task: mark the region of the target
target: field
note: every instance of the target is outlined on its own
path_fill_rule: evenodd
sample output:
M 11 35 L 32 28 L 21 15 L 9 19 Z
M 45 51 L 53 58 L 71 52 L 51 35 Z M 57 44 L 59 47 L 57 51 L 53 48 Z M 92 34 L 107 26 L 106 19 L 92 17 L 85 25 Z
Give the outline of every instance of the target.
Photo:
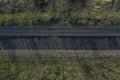
M 120 25 L 120 0 L 0 0 L 0 27 L 7 26 L 32 26 L 51 25 L 59 25 L 66 26 L 64 25 L 70 26 L 68 25 L 81 26 L 105 26 Z
M 50 57 L 40 57 L 30 56 L 22 57 L 4 56 L 0 56 L 0 80 L 120 80 L 120 57 L 108 57 L 90 58 L 68 58 L 70 57 L 66 58 Z

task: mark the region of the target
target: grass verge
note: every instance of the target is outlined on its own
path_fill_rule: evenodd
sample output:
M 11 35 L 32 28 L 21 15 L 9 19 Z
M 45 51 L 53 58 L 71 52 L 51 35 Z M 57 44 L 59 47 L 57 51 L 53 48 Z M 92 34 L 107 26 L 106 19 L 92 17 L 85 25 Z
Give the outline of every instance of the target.
M 79 13 L 66 13 L 50 12 L 44 12 L 35 11 L 31 12 L 24 12 L 20 13 L 8 14 L 0 14 L 0 26 L 31 26 L 46 25 L 80 25 L 95 26 L 107 26 L 116 25 L 120 25 L 120 16 L 119 12 L 97 12 L 83 13 L 85 12 Z
M 36 80 L 72 80 L 119 80 L 120 78 L 120 57 L 113 57 L 95 58 L 63 58 L 49 57 L 51 58 L 45 57 L 19 57 L 1 56 L 0 59 L 0 80 Z

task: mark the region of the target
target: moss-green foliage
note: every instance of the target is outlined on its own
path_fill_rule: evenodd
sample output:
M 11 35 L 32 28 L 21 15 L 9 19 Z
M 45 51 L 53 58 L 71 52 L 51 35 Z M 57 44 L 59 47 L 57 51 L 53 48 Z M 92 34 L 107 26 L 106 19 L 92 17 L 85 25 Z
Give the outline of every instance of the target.
M 70 12 L 68 11 L 72 12 L 83 11 L 85 9 L 89 10 L 93 9 L 97 6 L 98 6 L 104 9 L 108 10 L 119 11 L 120 9 L 120 0 L 110 0 L 113 2 L 102 2 L 102 0 L 2 0 L 0 3 L 0 12 L 7 13 L 19 12 L 24 11 L 30 11 L 34 9 L 36 9 L 46 11 L 59 11 L 57 12 L 61 11 Z
M 86 5 L 87 0 L 15 0 L 9 1 L 11 0 L 7 0 L 5 1 L 1 1 L 0 4 L 0 11 L 4 13 L 8 13 L 19 12 L 24 11 L 28 10 L 26 11 L 32 11 L 30 10 L 36 9 L 44 11 L 52 11 L 54 10 L 59 12 L 60 11 L 65 11 L 77 9 L 78 10 L 83 8 L 81 7 L 85 7 Z
M 13 13 L 17 12 L 30 11 L 34 9 L 35 7 L 34 3 L 32 2 L 35 0 L 1 0 L 0 5 L 0 12 L 3 13 Z
M 56 57 L 58 58 L 53 57 L 55 58 L 35 57 L 18 57 L 10 58 L 12 57 L 1 56 L 0 59 L 0 80 L 58 80 L 56 79 L 61 80 L 119 80 L 120 78 L 120 57 L 95 58 L 60 58 Z
M 52 24 L 49 22 L 55 23 L 51 21 L 53 20 L 54 22 L 56 18 L 57 19 L 59 15 L 59 13 L 46 12 L 48 13 L 42 12 L 43 13 L 39 12 L 25 12 L 23 13 L 8 14 L 1 14 L 0 17 L 0 26 L 9 26 L 16 25 L 20 26 L 25 25 L 33 25 L 48 24 Z
M 0 2 L 0 26 L 13 26 L 17 25 L 18 26 L 29 25 L 33 26 L 31 25 L 94 25 L 92 26 L 101 25 L 119 25 L 120 23 L 120 8 L 119 3 L 120 5 L 120 0 L 112 0 L 112 2 L 101 2 L 101 0 L 15 0 L 11 1 L 7 0 L 7 2 Z
M 105 25 L 114 25 L 112 24 L 116 25 L 120 24 L 120 14 L 116 12 L 110 12 L 112 13 L 106 12 L 97 12 L 83 13 L 85 12 L 81 13 L 78 13 L 78 12 L 70 14 L 66 13 L 52 12 L 41 12 L 35 11 L 33 12 L 24 12 L 20 13 L 8 14 L 1 14 L 0 17 L 0 26 L 25 26 L 26 24 L 26 26 L 30 25 L 28 26 L 39 25 L 93 25 L 91 26 L 98 25 L 100 26 Z

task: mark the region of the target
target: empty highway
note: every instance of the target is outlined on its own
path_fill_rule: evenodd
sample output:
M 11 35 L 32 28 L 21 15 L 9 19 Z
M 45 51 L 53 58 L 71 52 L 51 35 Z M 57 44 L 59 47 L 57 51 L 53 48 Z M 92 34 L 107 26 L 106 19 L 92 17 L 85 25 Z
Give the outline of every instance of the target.
M 34 28 L 0 28 L 0 36 L 120 36 L 120 30 L 119 28 L 111 29 L 81 29 L 77 28 L 67 29 L 48 29 Z

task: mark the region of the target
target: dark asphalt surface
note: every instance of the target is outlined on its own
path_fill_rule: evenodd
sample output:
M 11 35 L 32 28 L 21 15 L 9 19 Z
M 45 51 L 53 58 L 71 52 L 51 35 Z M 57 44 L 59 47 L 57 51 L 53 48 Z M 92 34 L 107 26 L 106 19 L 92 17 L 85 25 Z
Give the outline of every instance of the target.
M 5 37 L 11 37 L 28 36 L 34 37 L 35 36 L 41 36 L 45 37 L 45 36 L 49 37 L 54 36 L 62 36 L 60 37 L 65 36 L 65 37 L 68 36 L 68 37 L 71 36 L 69 37 L 73 36 L 77 37 L 78 36 L 97 36 L 97 37 L 101 36 L 105 37 L 103 36 L 120 36 L 120 27 L 109 28 L 95 29 L 91 28 L 93 29 L 89 29 L 75 28 L 69 28 L 71 29 L 65 28 L 66 29 L 58 28 L 59 29 L 54 28 L 50 29 L 52 28 L 32 28 L 24 27 L 20 28 L 14 27 L 16 28 L 0 28 L 0 38 Z M 108 52 L 104 51 L 96 50 L 97 51 L 92 50 L 94 51 L 89 50 L 85 50 L 85 52 L 84 52 L 80 50 L 76 52 L 76 50 L 71 52 L 70 50 L 70 53 L 68 49 L 67 51 L 63 51 L 59 53 L 63 55 L 63 57 L 67 55 L 68 56 L 69 54 L 72 58 L 74 56 L 75 58 L 76 54 L 79 56 L 117 56 L 115 55 L 119 56 L 120 55 L 119 53 L 120 51 L 118 50 L 108 50 Z M 44 54 L 40 52 L 42 51 L 30 51 L 30 52 L 27 50 L 23 51 L 15 50 L 11 51 L 13 50 L 7 50 L 1 49 L 0 51 L 0 55 L 3 54 L 14 54 L 14 55 L 18 53 L 19 55 L 23 54 L 27 52 L 30 53 L 34 53 L 32 54 L 36 53 L 40 55 L 49 56 L 53 55 L 54 57 L 54 55 L 58 56 L 60 54 L 56 54 L 56 50 L 55 52 L 53 51 L 48 51 L 47 53 L 46 49 L 44 52 L 43 50 Z M 50 55 L 48 55 L 48 52 L 50 52 Z M 84 54 L 85 53 L 87 54 Z
M 120 36 L 120 30 L 119 29 L 109 30 L 44 30 L 40 29 L 42 30 L 36 29 L 28 29 L 30 30 L 24 29 L 15 29 L 17 30 L 11 29 L 1 29 L 0 32 L 0 36 Z
M 112 26 L 102 27 L 98 27 L 90 26 L 84 27 L 78 26 L 80 27 L 65 26 L 27 26 L 17 27 L 13 26 L 11 27 L 0 27 L 0 36 L 120 36 L 120 26 Z

